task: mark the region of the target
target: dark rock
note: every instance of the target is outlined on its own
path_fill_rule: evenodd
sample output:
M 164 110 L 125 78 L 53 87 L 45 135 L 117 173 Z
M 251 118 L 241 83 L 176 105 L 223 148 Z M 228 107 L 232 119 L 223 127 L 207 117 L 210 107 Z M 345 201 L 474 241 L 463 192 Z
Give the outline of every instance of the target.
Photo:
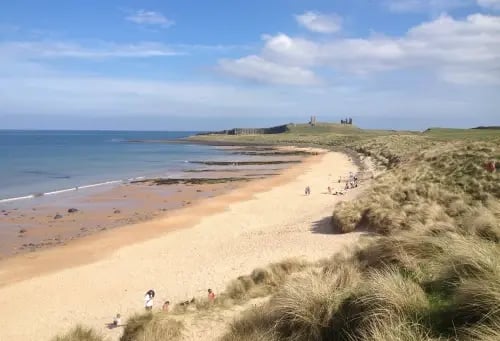
M 69 210 L 68 208 L 68 213 L 73 213 L 78 212 L 78 209 L 74 208 L 70 208 Z
M 116 211 L 115 209 L 113 213 L 115 214 L 119 214 L 122 212 L 118 209 L 116 209 Z
M 59 214 L 56 214 L 53 219 L 59 219 L 63 218 L 63 216 Z
M 28 231 L 25 229 L 20 229 L 19 232 L 21 234 L 25 233 Z

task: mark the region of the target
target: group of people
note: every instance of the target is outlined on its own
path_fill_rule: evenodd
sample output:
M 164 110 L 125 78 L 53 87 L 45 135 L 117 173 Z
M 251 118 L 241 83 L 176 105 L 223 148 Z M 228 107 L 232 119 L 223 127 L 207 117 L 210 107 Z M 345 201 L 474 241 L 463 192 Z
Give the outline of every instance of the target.
M 329 194 L 338 195 L 344 195 L 345 191 L 358 187 L 358 177 L 352 172 L 350 172 L 349 175 L 348 179 L 345 183 L 345 184 L 344 188 L 334 192 L 330 186 L 328 186 L 328 192 Z M 342 183 L 342 177 L 339 177 L 338 182 L 338 183 Z
M 350 171 L 348 180 L 346 182 L 343 190 L 341 189 L 338 191 L 333 192 L 333 191 L 332 187 L 328 186 L 327 191 L 328 189 L 328 194 L 333 195 L 343 195 L 346 190 L 359 187 L 358 186 L 358 178 L 352 171 L 351 173 Z M 306 196 L 308 196 L 311 194 L 311 190 L 310 186 L 306 186 L 304 191 Z M 342 177 L 339 177 L 338 183 L 342 183 Z
M 144 297 L 146 311 L 151 311 L 153 308 L 153 301 L 155 296 L 155 292 L 152 288 L 146 292 L 146 293 Z M 208 297 L 207 297 L 209 302 L 214 302 L 215 300 L 215 294 L 212 289 L 209 288 L 208 291 Z M 165 301 L 162 306 L 162 311 L 164 312 L 168 312 L 169 310 L 170 305 L 170 301 Z M 192 303 L 196 300 L 193 297 L 193 300 L 188 303 Z
M 152 288 L 145 293 L 144 298 L 144 306 L 146 311 L 152 311 L 154 302 L 155 292 Z M 121 314 L 117 314 L 113 319 L 113 322 L 107 325 L 110 329 L 115 328 L 121 326 Z M 216 296 L 212 289 L 208 289 L 208 301 L 212 303 L 215 301 Z M 163 304 L 161 310 L 163 312 L 169 312 L 170 306 L 170 301 L 166 300 Z M 193 300 L 189 302 L 194 303 L 194 297 Z

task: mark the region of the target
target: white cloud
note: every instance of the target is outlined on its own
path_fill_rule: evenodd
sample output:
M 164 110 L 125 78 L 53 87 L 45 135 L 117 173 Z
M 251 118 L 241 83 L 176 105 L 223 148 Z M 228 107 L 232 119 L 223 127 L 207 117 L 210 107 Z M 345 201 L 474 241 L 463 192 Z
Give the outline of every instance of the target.
M 314 68 L 329 67 L 339 72 L 349 72 L 357 74 L 365 74 L 389 70 L 420 70 L 439 75 L 446 81 L 452 81 L 460 79 L 459 83 L 490 82 L 500 77 L 500 16 L 474 14 L 462 20 L 458 20 L 446 15 L 411 28 L 404 36 L 395 38 L 379 36 L 361 39 L 341 38 L 328 41 L 313 41 L 281 34 L 274 36 L 264 36 L 265 43 L 261 55 L 263 59 L 281 66 Z M 243 63 L 234 63 L 232 75 L 245 77 L 247 65 Z M 263 73 L 259 76 L 264 80 L 267 75 Z M 270 77 L 269 82 L 275 82 L 274 77 Z M 237 73 L 236 68 L 242 69 Z M 451 75 L 456 73 L 457 77 Z
M 100 42 L 95 44 L 91 47 L 82 45 L 78 43 L 65 41 L 14 41 L 12 42 L 0 42 L 0 54 L 4 57 L 23 59 L 33 58 L 34 59 L 59 58 L 99 59 L 112 58 L 137 58 L 160 57 L 173 56 L 183 54 L 182 52 L 176 51 L 170 47 L 160 43 L 150 42 L 143 42 L 132 44 L 120 44 L 105 42 Z
M 497 10 L 500 10 L 500 0 L 477 0 L 478 5 L 485 8 Z
M 336 14 L 324 14 L 317 12 L 312 11 L 308 11 L 300 15 L 296 15 L 295 18 L 300 25 L 311 31 L 321 33 L 332 33 L 337 32 L 341 30 L 342 22 L 341 17 Z
M 255 81 L 277 84 L 298 85 L 309 85 L 318 84 L 319 81 L 312 71 L 295 66 L 286 66 L 276 63 L 268 61 L 258 56 L 251 55 L 246 57 L 234 60 L 223 60 L 219 61 L 219 69 L 225 73 L 234 76 Z
M 153 11 L 147 11 L 141 9 L 130 15 L 125 18 L 127 20 L 138 24 L 155 25 L 160 26 L 165 28 L 174 25 L 175 23 L 174 21 L 167 18 L 161 13 Z
M 401 13 L 408 12 L 430 12 L 435 14 L 448 11 L 456 8 L 465 7 L 471 5 L 471 0 L 385 0 L 384 4 L 390 11 L 395 12 Z
M 312 41 L 300 38 L 292 38 L 285 34 L 281 33 L 275 36 L 265 35 L 261 38 L 265 41 L 265 45 L 261 54 L 266 58 L 278 61 L 282 55 L 286 55 L 286 59 L 282 61 L 289 64 L 308 65 L 313 65 L 317 62 L 320 46 L 316 43 Z

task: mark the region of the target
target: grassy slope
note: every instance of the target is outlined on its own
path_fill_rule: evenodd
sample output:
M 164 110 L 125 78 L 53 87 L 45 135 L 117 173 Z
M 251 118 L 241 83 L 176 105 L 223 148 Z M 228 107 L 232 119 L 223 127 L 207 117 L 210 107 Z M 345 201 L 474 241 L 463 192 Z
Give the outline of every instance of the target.
M 229 305 L 240 304 L 256 297 L 270 296 L 269 303 L 245 312 L 241 318 L 231 324 L 223 340 L 500 340 L 500 173 L 487 173 L 482 164 L 489 159 L 500 160 L 500 132 L 496 130 L 461 130 L 433 129 L 424 133 L 362 130 L 355 127 L 321 124 L 313 128 L 305 125 L 294 126 L 285 134 L 249 136 L 200 136 L 200 140 L 221 140 L 238 143 L 301 144 L 350 149 L 371 157 L 387 169 L 360 200 L 341 204 L 335 208 L 332 219 L 332 232 L 347 233 L 361 227 L 375 232 L 364 243 L 350 253 L 312 264 L 299 263 L 292 260 L 255 270 L 252 274 L 235 279 L 213 305 L 199 300 L 196 310 L 221 309 Z M 123 340 L 145 339 L 143 335 L 148 335 L 150 340 L 172 339 L 180 335 L 181 325 L 161 316 L 132 318 L 124 334 Z M 179 314 L 186 313 L 180 305 L 174 310 Z

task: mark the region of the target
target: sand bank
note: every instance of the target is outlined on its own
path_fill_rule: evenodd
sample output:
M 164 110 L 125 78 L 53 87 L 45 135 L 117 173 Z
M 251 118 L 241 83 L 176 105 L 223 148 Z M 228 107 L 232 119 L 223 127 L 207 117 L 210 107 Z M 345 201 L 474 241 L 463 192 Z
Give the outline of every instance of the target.
M 204 294 L 208 287 L 220 292 L 228 281 L 257 267 L 289 257 L 303 257 L 312 260 L 327 256 L 356 240 L 357 235 L 334 235 L 328 233 L 328 221 L 336 201 L 353 198 L 359 189 L 353 190 L 343 197 L 326 195 L 326 187 L 339 188 L 338 177 L 356 169 L 347 156 L 337 153 L 327 153 L 287 170 L 280 176 L 248 183 L 239 189 L 193 206 L 172 216 L 129 226 L 80 240 L 65 246 L 10 260 L 0 265 L 0 317 L 0 340 L 45 340 L 79 323 L 94 327 L 113 340 L 119 338 L 120 330 L 108 331 L 104 326 L 118 311 L 125 318 L 142 309 L 142 298 L 145 291 L 153 287 L 157 293 L 157 306 L 163 300 L 177 301 Z M 312 196 L 303 196 L 305 185 L 311 186 Z

